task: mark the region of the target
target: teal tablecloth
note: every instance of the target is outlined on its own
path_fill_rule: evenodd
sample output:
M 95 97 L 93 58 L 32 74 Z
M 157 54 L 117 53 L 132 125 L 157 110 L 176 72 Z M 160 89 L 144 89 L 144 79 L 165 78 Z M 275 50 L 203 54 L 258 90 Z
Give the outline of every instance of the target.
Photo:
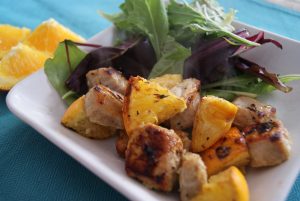
M 79 164 L 44 138 L 29 126 L 25 124 L 8 111 L 5 101 L 6 93 L 0 93 L 0 201 L 31 201 L 62 200 L 66 201 L 89 200 L 126 200 L 125 198 Z M 32 28 L 36 27 L 40 22 L 51 17 L 57 20 L 83 36 L 87 38 L 109 26 L 109 23 L 99 17 L 96 11 L 100 9 L 109 12 L 114 12 L 118 10 L 117 7 L 121 0 L 48 0 L 0 0 L 0 24 L 5 23 Z M 300 40 L 300 14 L 292 11 L 257 0 L 221 0 L 221 2 L 226 8 L 233 7 L 240 11 L 237 15 L 239 20 L 295 39 Z M 300 200 L 300 176 L 293 187 L 289 196 L 288 201 L 293 201 Z

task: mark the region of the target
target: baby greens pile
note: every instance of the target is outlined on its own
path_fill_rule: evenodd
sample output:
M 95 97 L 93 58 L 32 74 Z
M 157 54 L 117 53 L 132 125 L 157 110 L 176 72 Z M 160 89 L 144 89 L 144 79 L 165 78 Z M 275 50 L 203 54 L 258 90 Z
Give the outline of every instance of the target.
M 117 38 L 113 47 L 105 47 L 90 45 L 96 49 L 86 54 L 70 41 L 66 41 L 60 44 L 53 58 L 48 60 L 45 66 L 45 71 L 50 82 L 68 104 L 72 103 L 78 96 L 86 93 L 88 89 L 85 76 L 88 71 L 102 67 L 112 66 L 123 73 L 127 78 L 138 75 L 148 78 L 157 77 L 166 74 L 182 74 L 184 78 L 196 77 L 202 81 L 202 94 L 212 94 L 231 99 L 238 95 L 245 95 L 253 97 L 278 89 L 284 92 L 288 92 L 292 89 L 283 83 L 299 79 L 300 75 L 291 75 L 281 76 L 267 71 L 267 69 L 253 62 L 239 57 L 241 53 L 266 43 L 274 43 L 274 47 L 283 48 L 279 42 L 269 39 L 265 39 L 262 31 L 251 37 L 247 30 L 235 30 L 231 24 L 236 13 L 232 9 L 226 14 L 216 0 L 197 0 L 190 2 L 171 0 L 167 2 L 160 0 L 126 0 L 120 6 L 121 12 L 116 14 L 107 14 L 102 12 L 101 15 L 112 22 L 117 29 L 117 35 L 123 37 Z

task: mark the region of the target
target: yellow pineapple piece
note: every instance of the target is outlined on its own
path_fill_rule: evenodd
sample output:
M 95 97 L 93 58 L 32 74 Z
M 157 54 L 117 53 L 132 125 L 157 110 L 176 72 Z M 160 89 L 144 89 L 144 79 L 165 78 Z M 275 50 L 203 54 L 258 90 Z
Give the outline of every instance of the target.
M 206 96 L 202 98 L 202 99 L 196 113 L 192 134 L 192 148 L 193 152 L 200 152 L 208 148 L 218 141 L 226 132 L 228 132 L 231 127 L 233 121 L 237 112 L 238 107 L 228 101 L 224 99 L 213 96 Z
M 243 167 L 247 165 L 250 161 L 250 157 L 247 146 L 246 141 L 244 137 L 237 128 L 233 127 L 219 140 L 212 146 L 204 151 L 200 153 L 203 160 L 207 168 L 207 174 L 210 176 L 222 171 L 231 166 Z
M 134 129 L 145 124 L 149 123 L 158 124 L 163 122 L 169 119 L 178 113 L 183 111 L 186 107 L 186 103 L 183 99 L 178 97 L 173 94 L 166 88 L 162 87 L 158 83 L 151 82 L 138 76 L 139 77 L 131 77 L 129 81 L 129 85 L 124 99 L 123 112 L 123 118 L 124 124 L 126 131 L 129 135 Z
M 231 167 L 220 173 L 211 177 L 210 176 L 209 182 L 203 185 L 200 193 L 191 200 L 192 201 L 249 201 L 249 191 L 248 187 L 247 182 L 244 176 L 236 167 L 232 166 Z
M 66 111 L 63 116 L 61 120 L 61 123 L 66 127 L 71 129 L 75 131 L 79 134 L 85 137 L 96 139 L 104 139 L 110 137 L 115 134 L 116 130 L 116 129 L 111 127 L 107 127 L 97 124 L 90 122 L 85 112 L 84 99 L 85 96 L 82 96 L 72 103 Z

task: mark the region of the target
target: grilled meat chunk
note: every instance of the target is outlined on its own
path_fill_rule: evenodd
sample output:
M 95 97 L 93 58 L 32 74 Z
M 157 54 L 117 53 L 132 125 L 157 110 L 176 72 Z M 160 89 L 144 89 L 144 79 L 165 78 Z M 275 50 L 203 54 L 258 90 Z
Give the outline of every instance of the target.
M 192 78 L 188 79 L 186 79 L 181 82 L 171 89 L 171 92 L 180 97 L 184 98 L 185 102 L 186 100 L 187 107 L 184 111 L 176 115 L 170 119 L 170 124 L 172 129 L 179 130 L 177 129 L 181 130 L 192 127 L 195 116 L 200 99 L 199 89 L 200 87 L 200 81 L 196 79 Z
M 85 97 L 85 108 L 87 116 L 91 122 L 104 126 L 108 126 L 119 129 L 123 129 L 124 128 L 122 116 L 123 95 L 113 91 L 106 87 L 102 85 L 96 85 L 95 87 L 91 88 Z
M 190 200 L 200 192 L 203 184 L 207 183 L 207 176 L 206 167 L 201 158 L 200 155 L 194 153 L 188 152 L 184 154 L 182 158 L 182 162 L 181 166 L 179 170 L 179 177 L 180 193 L 181 201 L 188 201 Z
M 101 68 L 94 70 L 89 71 L 86 75 L 87 80 L 87 84 L 89 88 L 91 88 L 98 84 L 101 84 L 111 89 L 112 90 L 124 95 L 128 84 L 128 82 L 124 76 L 118 71 L 111 67 L 107 67 L 109 68 Z
M 181 140 L 173 130 L 169 130 L 153 124 L 147 124 L 134 130 L 130 136 L 125 158 L 125 168 L 128 175 L 139 180 L 147 187 L 162 191 L 168 192 L 172 190 L 177 179 L 177 175 L 176 173 L 178 169 L 183 151 L 183 145 Z
M 239 129 L 243 129 L 244 127 L 252 125 L 257 123 L 261 123 L 269 121 L 271 118 L 275 118 L 276 113 L 276 109 L 273 107 L 260 102 L 258 100 L 248 97 L 244 97 L 243 96 L 236 98 L 233 102 L 237 107 L 238 105 L 238 111 L 235 118 L 234 123 L 234 125 L 238 127 Z
M 272 166 L 277 165 L 283 162 L 289 158 L 291 147 L 289 139 L 289 135 L 287 130 L 279 120 L 270 120 L 267 122 L 261 123 L 246 127 L 243 132 L 246 138 L 246 141 L 248 145 L 250 156 L 250 166 L 255 167 L 259 167 Z

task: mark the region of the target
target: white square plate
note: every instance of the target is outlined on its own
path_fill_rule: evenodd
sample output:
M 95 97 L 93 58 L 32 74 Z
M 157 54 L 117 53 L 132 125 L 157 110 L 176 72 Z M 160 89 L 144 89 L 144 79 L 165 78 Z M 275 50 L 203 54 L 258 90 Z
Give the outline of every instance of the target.
M 114 139 L 99 141 L 87 139 L 76 134 L 72 131 L 64 127 L 60 124 L 60 120 L 66 108 L 66 107 L 56 92 L 49 83 L 42 69 L 19 83 L 10 91 L 7 97 L 7 104 L 10 110 L 22 120 L 30 125 L 45 137 L 79 162 L 128 198 L 137 201 L 145 200 L 150 201 L 162 200 L 166 201 L 180 199 L 176 193 L 167 194 L 161 193 L 148 189 L 136 181 L 126 176 L 124 169 L 124 162 L 116 153 L 114 143 Z M 300 142 L 300 135 L 299 121 L 300 109 L 299 105 L 300 97 L 300 82 L 295 82 L 291 84 L 295 89 L 289 94 L 284 94 L 280 92 L 275 92 L 268 96 L 263 98 L 264 101 L 275 106 L 278 111 L 279 117 L 284 123 L 290 132 L 293 143 L 291 159 L 277 167 L 252 170 L 247 174 L 247 178 L 250 189 L 252 201 L 285 201 L 290 189 L 296 178 L 299 171 L 300 163 L 299 157 L 300 153 L 300 146 L 296 143 Z M 271 44 L 265 45 L 249 52 L 245 56 L 277 73 L 284 74 L 300 73 L 299 62 L 300 43 L 271 33 L 267 33 L 267 37 L 271 37 L 281 42 L 284 47 L 283 51 L 277 48 L 270 48 Z M 92 37 L 89 42 L 93 42 L 105 45 L 111 44 L 114 29 L 110 28 Z M 258 29 L 239 23 L 235 23 L 235 27 L 247 27 L 252 33 L 256 33 Z

